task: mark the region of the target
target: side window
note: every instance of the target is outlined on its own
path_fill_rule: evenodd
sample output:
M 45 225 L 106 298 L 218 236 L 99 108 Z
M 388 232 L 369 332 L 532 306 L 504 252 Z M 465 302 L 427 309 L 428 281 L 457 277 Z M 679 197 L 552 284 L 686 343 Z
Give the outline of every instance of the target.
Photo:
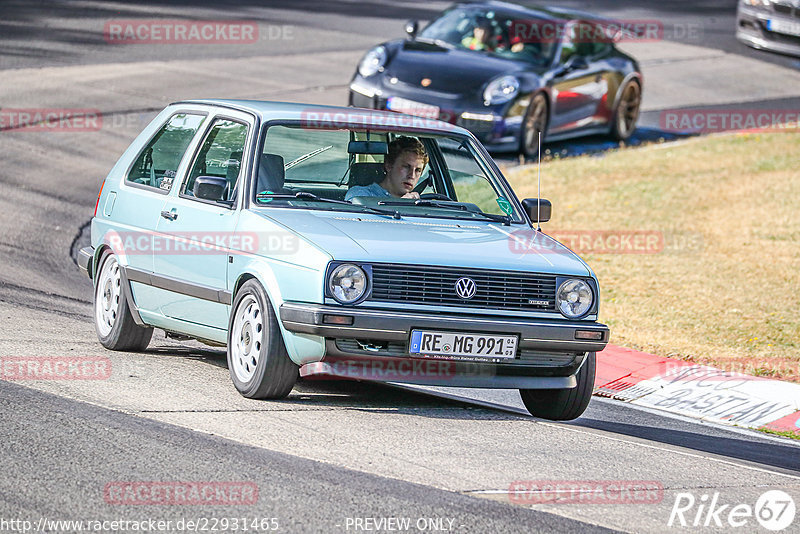
M 580 22 L 572 25 L 565 37 L 562 47 L 560 61 L 563 64 L 573 56 L 581 56 L 588 59 L 596 56 L 606 51 L 610 48 L 610 38 L 604 29 L 600 26 L 584 22 Z
M 188 175 L 181 192 L 183 195 L 193 196 L 194 183 L 198 176 L 213 176 L 225 178 L 228 182 L 226 200 L 231 200 L 236 189 L 236 185 L 241 172 L 241 165 L 247 134 L 247 128 L 245 124 L 225 119 L 217 119 L 203 141 L 199 152 Z
M 180 162 L 189 144 L 206 116 L 187 114 L 176 114 L 165 124 L 142 151 L 137 158 L 126 179 L 130 183 L 140 184 L 167 191 L 171 188 Z
M 510 204 L 502 197 L 497 192 L 466 146 L 458 144 L 455 140 L 447 139 L 439 139 L 439 146 L 447 166 L 450 178 L 458 201 L 476 204 L 483 212 L 501 215 L 511 214 L 502 208 L 503 205 L 510 211 Z

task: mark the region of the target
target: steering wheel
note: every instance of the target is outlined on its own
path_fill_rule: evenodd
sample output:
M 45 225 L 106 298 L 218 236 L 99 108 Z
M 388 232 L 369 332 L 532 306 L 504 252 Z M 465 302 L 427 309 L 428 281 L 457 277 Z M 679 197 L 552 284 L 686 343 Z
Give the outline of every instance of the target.
M 438 200 L 453 201 L 451 198 L 443 194 L 437 193 L 426 193 L 420 195 L 420 199 L 433 200 Z

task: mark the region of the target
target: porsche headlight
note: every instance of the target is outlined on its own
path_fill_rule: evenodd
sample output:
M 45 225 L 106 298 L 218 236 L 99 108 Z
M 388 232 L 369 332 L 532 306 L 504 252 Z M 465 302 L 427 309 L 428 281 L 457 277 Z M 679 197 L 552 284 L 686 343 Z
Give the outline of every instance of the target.
M 352 264 L 341 264 L 332 270 L 329 277 L 328 284 L 328 288 L 330 292 L 337 301 L 343 304 L 350 304 L 360 299 L 364 294 L 367 288 L 367 277 L 365 273 L 359 266 Z
M 358 66 L 358 72 L 364 77 L 368 77 L 373 75 L 383 68 L 387 59 L 386 49 L 382 46 L 378 46 L 365 54 Z
M 578 279 L 567 279 L 559 285 L 556 295 L 556 306 L 561 313 L 568 318 L 575 318 L 583 316 L 589 311 L 592 306 L 593 300 L 593 291 L 589 284 L 582 280 Z
M 519 90 L 519 82 L 517 78 L 513 76 L 507 75 L 494 79 L 489 83 L 484 91 L 483 97 L 485 105 L 499 104 L 507 102 L 514 98 L 517 94 Z

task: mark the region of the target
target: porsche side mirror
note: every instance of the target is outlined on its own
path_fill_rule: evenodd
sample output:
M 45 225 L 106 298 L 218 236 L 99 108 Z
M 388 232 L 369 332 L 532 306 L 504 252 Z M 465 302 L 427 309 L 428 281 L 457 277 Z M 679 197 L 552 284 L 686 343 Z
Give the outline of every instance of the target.
M 409 39 L 412 40 L 415 38 L 418 31 L 419 25 L 418 21 L 414 20 L 410 20 L 405 23 L 405 31 Z
M 565 65 L 566 68 L 571 71 L 576 70 L 581 70 L 586 69 L 590 66 L 587 60 L 584 56 L 578 55 L 574 55 L 568 59 Z
M 213 176 L 198 176 L 195 181 L 193 189 L 193 193 L 196 198 L 205 200 L 218 201 L 224 200 L 225 191 L 228 185 L 227 181 L 225 178 Z
M 547 222 L 550 220 L 552 212 L 552 205 L 550 201 L 546 199 L 540 199 L 541 205 L 539 209 L 537 206 L 537 198 L 529 198 L 522 201 L 523 206 L 530 219 L 533 223 L 542 222 Z M 536 216 L 538 212 L 540 215 Z

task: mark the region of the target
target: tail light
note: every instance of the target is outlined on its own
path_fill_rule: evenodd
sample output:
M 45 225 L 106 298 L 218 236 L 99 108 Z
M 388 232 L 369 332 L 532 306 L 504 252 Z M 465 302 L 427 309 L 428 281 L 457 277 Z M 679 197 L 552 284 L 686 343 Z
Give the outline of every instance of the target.
M 99 201 L 102 194 L 103 188 L 105 183 L 105 179 L 101 185 L 101 186 L 97 196 L 96 203 L 93 216 L 96 217 L 99 204 Z

